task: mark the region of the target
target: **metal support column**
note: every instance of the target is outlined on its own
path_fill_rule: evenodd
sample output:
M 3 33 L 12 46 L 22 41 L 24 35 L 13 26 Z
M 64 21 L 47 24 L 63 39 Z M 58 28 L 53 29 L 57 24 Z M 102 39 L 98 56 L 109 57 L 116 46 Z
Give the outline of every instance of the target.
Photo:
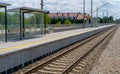
M 23 26 L 23 32 L 22 30 L 23 34 L 23 39 L 25 36 L 25 24 L 24 17 L 24 13 L 22 13 L 23 23 L 22 22 Z
M 45 15 L 46 13 L 44 11 L 44 35 L 46 35 L 46 25 L 45 20 L 46 22 Z
M 20 14 L 20 40 L 22 40 L 22 19 L 21 10 L 21 8 L 19 12 Z
M 5 5 L 5 42 L 9 41 L 8 40 L 8 34 L 7 29 L 8 31 L 7 22 L 7 7 Z

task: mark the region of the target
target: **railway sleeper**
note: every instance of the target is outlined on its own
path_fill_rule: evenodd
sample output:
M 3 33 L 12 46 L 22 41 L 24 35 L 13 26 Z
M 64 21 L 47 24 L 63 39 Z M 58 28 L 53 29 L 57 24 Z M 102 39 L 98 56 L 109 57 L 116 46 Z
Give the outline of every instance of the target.
M 52 65 L 58 66 L 56 65 L 65 66 L 69 66 L 69 64 L 62 64 L 52 63 Z
M 56 70 L 58 69 L 49 68 L 45 67 L 46 68 L 38 69 L 40 70 L 52 72 L 61 72 L 61 70 L 60 69 Z M 38 70 L 37 69 L 37 71 L 38 71 Z
M 51 64 L 49 64 L 50 67 L 59 68 L 64 68 L 69 66 L 64 66 L 60 65 L 56 66 Z
M 50 67 L 43 67 L 46 69 L 50 70 L 54 70 L 61 71 L 65 69 L 63 68 L 56 67 L 58 68 Z
M 38 70 L 38 71 L 34 73 L 38 74 L 59 74 L 61 72 L 50 71 Z

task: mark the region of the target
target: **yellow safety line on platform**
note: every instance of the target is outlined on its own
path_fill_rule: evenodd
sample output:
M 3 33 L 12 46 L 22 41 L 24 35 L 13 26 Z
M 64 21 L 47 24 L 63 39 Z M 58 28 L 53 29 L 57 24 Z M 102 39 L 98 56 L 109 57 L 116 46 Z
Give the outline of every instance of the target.
M 72 35 L 74 34 L 68 34 L 70 35 L 66 34 L 68 35 L 63 35 L 57 38 L 50 38 L 46 40 L 42 40 L 28 43 L 23 44 L 16 46 L 14 46 L 6 48 L 0 49 L 0 51 L 1 53 L 9 50 L 17 49 L 24 48 L 28 46 L 30 46 L 34 44 L 36 44 L 43 43 L 43 42 L 55 40 L 60 39 L 73 35 L 73 36 L 79 34 L 86 32 L 87 31 L 84 31 L 79 33 Z M 88 29 L 87 33 L 89 31 Z

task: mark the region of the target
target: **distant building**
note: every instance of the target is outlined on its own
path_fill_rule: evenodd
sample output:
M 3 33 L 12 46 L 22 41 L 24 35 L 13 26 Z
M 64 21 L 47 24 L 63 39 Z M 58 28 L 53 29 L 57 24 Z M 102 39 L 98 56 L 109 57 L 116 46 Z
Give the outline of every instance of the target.
M 84 16 L 84 14 L 82 13 L 71 12 L 67 13 L 62 12 L 58 12 L 56 13 L 50 13 L 49 16 L 53 19 L 64 19 L 77 20 L 82 20 Z M 85 14 L 85 19 L 90 19 L 90 18 L 89 14 Z

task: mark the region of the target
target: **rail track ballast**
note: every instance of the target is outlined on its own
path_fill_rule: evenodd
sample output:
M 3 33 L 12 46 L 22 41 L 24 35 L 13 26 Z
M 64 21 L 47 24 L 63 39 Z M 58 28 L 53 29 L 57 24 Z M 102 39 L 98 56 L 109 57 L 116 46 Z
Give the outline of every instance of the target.
M 82 41 L 78 42 L 59 51 L 54 54 L 49 56 L 42 60 L 36 62 L 14 73 L 15 74 L 86 74 L 91 69 L 91 65 L 94 61 L 92 60 L 96 59 L 93 57 L 98 55 L 96 54 L 100 54 L 100 53 L 107 44 L 113 35 L 117 28 L 117 26 L 115 26 L 100 33 L 86 39 Z

